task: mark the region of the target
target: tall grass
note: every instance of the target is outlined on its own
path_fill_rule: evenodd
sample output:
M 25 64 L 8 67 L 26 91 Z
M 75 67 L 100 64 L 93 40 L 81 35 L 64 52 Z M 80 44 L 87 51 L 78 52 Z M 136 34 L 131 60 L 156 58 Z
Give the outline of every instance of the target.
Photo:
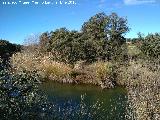
M 89 68 L 92 69 L 92 74 L 94 74 L 94 79 L 96 83 L 97 81 L 97 85 L 98 84 L 103 88 L 113 88 L 115 86 L 117 73 L 116 72 L 116 67 L 113 63 L 109 62 L 97 61 L 99 62 L 96 62 L 90 65 Z
M 63 79 L 66 79 L 67 80 L 69 75 L 71 71 L 71 69 L 69 65 L 67 64 L 58 62 L 51 60 L 49 56 L 45 56 L 37 55 L 34 53 L 25 53 L 21 52 L 23 53 L 18 53 L 13 55 L 11 58 L 11 64 L 14 72 L 18 72 L 22 70 L 31 71 L 36 71 L 40 74 L 42 79 L 45 80 L 43 79 L 61 80 L 66 81 Z
M 69 76 L 71 72 L 72 69 L 71 68 L 69 65 L 64 63 L 53 61 L 50 60 L 45 58 L 46 59 L 42 60 L 40 65 L 38 66 L 39 70 L 40 70 L 44 73 L 45 77 L 50 78 L 48 79 L 56 80 L 60 82 L 71 82 L 70 76 Z
M 158 120 L 160 117 L 160 103 L 159 105 L 160 97 L 160 89 L 159 91 L 160 83 L 160 77 L 159 70 L 155 71 L 153 71 L 146 66 L 144 62 L 144 64 L 137 62 L 131 62 L 130 66 L 127 67 L 124 71 L 122 75 L 124 80 L 123 82 L 124 82 L 128 91 L 128 112 L 127 119 L 134 120 Z
M 100 61 L 90 64 L 86 65 L 84 61 L 78 61 L 73 67 L 70 65 L 69 64 L 56 61 L 52 60 L 52 56 L 46 55 L 39 55 L 33 52 L 20 52 L 22 53 L 17 53 L 12 56 L 11 59 L 11 63 L 13 70 L 13 72 L 18 72 L 22 70 L 31 71 L 37 71 L 40 75 L 43 80 L 53 80 L 64 83 L 89 83 L 99 85 L 103 88 L 112 88 L 115 86 L 117 73 L 114 71 L 116 70 L 115 65 L 110 62 L 106 62 Z
M 37 67 L 38 64 L 39 66 L 41 59 L 41 57 L 36 55 L 37 54 L 31 53 L 16 53 L 15 55 L 14 53 L 10 60 L 11 62 L 12 68 L 14 68 L 16 72 L 23 70 L 31 71 L 38 70 Z

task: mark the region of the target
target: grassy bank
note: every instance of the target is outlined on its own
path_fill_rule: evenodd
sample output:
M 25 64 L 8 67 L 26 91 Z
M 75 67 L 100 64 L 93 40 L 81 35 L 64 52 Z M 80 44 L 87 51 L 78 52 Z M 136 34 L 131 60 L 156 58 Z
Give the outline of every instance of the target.
M 23 70 L 33 72 L 33 71 L 37 71 L 41 77 L 41 80 L 44 81 L 51 80 L 63 83 L 74 83 L 78 84 L 82 83 L 99 85 L 103 88 L 111 88 L 115 87 L 117 78 L 117 73 L 116 64 L 109 62 L 98 61 L 91 64 L 88 64 L 83 61 L 78 61 L 76 64 L 72 65 L 66 63 L 55 61 L 52 60 L 52 56 L 37 56 L 36 54 L 32 53 L 25 53 L 21 52 L 23 53 L 18 53 L 13 55 L 11 59 L 11 65 L 13 69 L 13 72 L 18 73 L 18 72 Z

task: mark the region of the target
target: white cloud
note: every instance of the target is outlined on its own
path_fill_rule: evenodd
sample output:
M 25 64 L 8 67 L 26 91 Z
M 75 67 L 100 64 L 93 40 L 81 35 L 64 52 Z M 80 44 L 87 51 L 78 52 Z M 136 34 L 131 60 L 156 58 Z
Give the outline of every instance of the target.
M 156 0 L 123 0 L 125 5 L 136 5 L 143 4 L 156 3 Z
M 103 8 L 105 5 L 106 0 L 100 0 L 100 2 L 98 6 L 101 8 Z

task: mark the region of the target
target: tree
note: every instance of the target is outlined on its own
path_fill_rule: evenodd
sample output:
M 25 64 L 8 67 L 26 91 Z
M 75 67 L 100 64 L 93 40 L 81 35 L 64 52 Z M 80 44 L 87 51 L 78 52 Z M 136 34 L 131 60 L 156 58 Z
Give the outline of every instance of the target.
M 56 56 L 57 56 L 58 60 L 68 62 L 73 64 L 77 61 L 81 60 L 85 60 L 87 62 L 93 62 L 99 60 L 108 60 L 115 59 L 119 58 L 124 51 L 122 50 L 125 50 L 123 45 L 126 41 L 124 37 L 125 33 L 128 32 L 129 29 L 127 25 L 127 20 L 124 18 L 119 17 L 116 13 L 112 13 L 112 14 L 108 16 L 104 13 L 98 13 L 92 17 L 86 22 L 83 24 L 80 32 L 76 31 L 70 31 L 65 28 L 61 28 L 56 30 L 49 33 L 43 33 L 40 38 L 40 46 L 42 46 L 42 50 L 45 49 L 45 51 L 50 52 Z
M 85 55 L 85 59 L 86 59 L 93 62 L 94 61 L 98 60 L 99 59 L 106 59 L 106 55 L 107 57 L 108 55 L 106 47 L 107 43 L 107 35 L 105 31 L 106 26 L 107 22 L 107 15 L 104 13 L 99 13 L 97 14 L 92 17 L 86 22 L 83 25 L 81 30 L 83 33 L 82 38 L 84 41 Z
M 59 60 L 64 62 L 64 61 L 66 62 L 73 63 L 77 61 L 82 58 L 82 52 L 81 45 L 82 47 L 81 43 L 82 43 L 80 40 L 81 33 L 80 33 L 76 31 L 70 31 L 65 28 L 60 28 L 62 29 L 57 29 L 57 30 L 51 33 L 50 46 L 51 44 L 51 52 L 54 53 L 58 54 L 58 58 L 59 56 L 60 58 Z
M 108 16 L 104 13 L 99 13 L 89 19 L 89 21 L 84 23 L 82 27 L 83 36 L 86 36 L 82 38 L 87 38 L 86 40 L 87 42 L 85 43 L 89 43 L 92 47 L 89 48 L 93 48 L 92 53 L 92 54 L 94 53 L 95 54 L 94 59 L 100 58 L 101 59 L 106 59 L 108 60 L 113 58 L 114 57 L 112 56 L 116 56 L 122 52 L 121 47 L 125 42 L 124 34 L 129 31 L 129 29 L 127 25 L 127 21 L 125 18 L 119 17 L 116 13 L 112 13 L 112 14 Z M 114 58 L 114 59 L 118 59 L 116 58 Z
M 113 40 L 116 40 L 116 38 L 121 37 L 127 32 L 129 31 L 129 29 L 127 25 L 127 19 L 123 18 L 124 17 L 120 17 L 115 13 L 113 13 L 107 17 L 107 22 L 105 30 L 107 34 L 108 37 Z
M 82 26 L 81 31 L 86 35 L 88 35 L 86 36 L 90 38 L 88 39 L 96 40 L 100 40 L 106 38 L 105 28 L 106 26 L 107 21 L 107 17 L 105 13 L 99 13 L 89 19 L 89 21 L 84 23 Z

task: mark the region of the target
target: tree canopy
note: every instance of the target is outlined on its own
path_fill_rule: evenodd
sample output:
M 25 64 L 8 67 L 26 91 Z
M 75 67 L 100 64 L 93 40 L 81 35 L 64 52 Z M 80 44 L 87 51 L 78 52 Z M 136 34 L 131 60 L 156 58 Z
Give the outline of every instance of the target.
M 118 59 L 114 57 L 122 53 L 122 46 L 125 42 L 124 34 L 129 31 L 129 29 L 127 25 L 127 21 L 124 17 L 119 17 L 116 13 L 112 13 L 112 14 L 107 16 L 105 13 L 98 13 L 90 18 L 89 20 L 82 25 L 81 31 L 69 31 L 69 30 L 65 28 L 61 28 L 54 31 L 48 32 L 43 33 L 40 37 L 40 45 L 44 51 L 51 52 L 58 56 L 62 61 L 66 61 L 70 63 L 73 63 L 80 60 L 84 60 L 88 62 L 92 62 L 98 60 L 103 60 Z

